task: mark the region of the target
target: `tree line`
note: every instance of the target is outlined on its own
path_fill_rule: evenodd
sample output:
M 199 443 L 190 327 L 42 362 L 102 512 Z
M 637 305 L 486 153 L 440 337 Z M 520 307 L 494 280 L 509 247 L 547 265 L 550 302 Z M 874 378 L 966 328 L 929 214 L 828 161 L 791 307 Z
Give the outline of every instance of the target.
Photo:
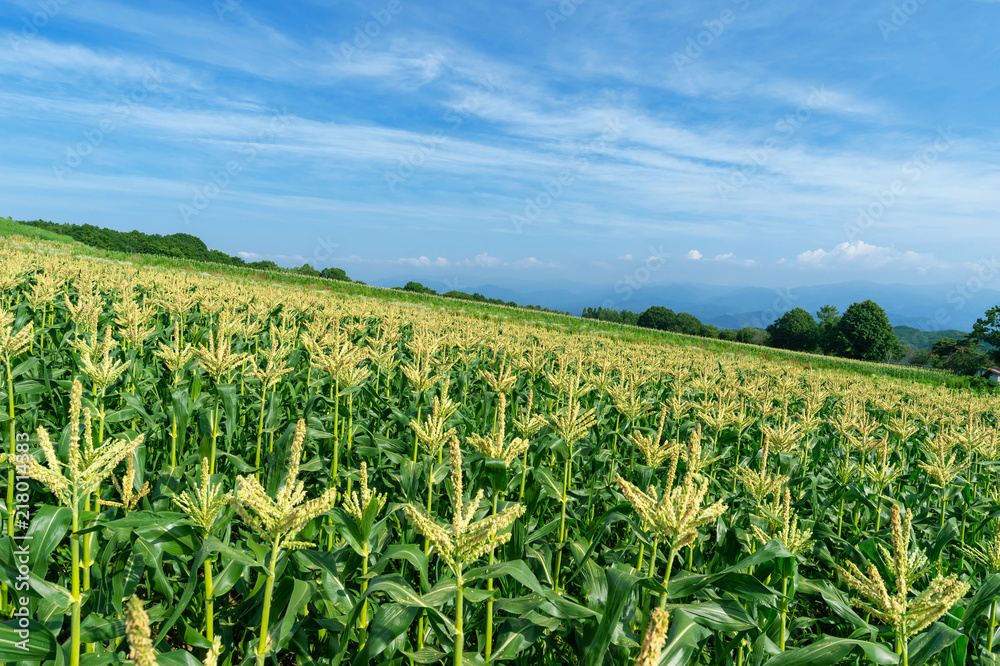
M 168 235 L 148 234 L 138 231 L 122 232 L 87 224 L 80 225 L 37 220 L 20 223 L 64 235 L 84 244 L 98 249 L 133 254 L 155 255 L 194 261 L 212 262 L 224 265 L 300 274 L 311 277 L 353 282 L 342 268 L 330 267 L 319 270 L 306 263 L 297 268 L 284 268 L 269 260 L 249 262 L 238 256 L 232 256 L 218 250 L 211 249 L 198 237 L 183 232 Z
M 520 305 L 513 301 L 504 301 L 500 299 L 487 297 L 477 292 L 472 294 L 456 290 L 440 293 L 435 290 L 415 281 L 409 281 L 404 286 L 393 288 L 396 290 L 428 295 L 437 295 L 450 298 L 475 302 L 534 310 L 553 313 L 570 315 L 571 313 L 547 308 L 537 305 Z
M 870 299 L 852 304 L 843 314 L 833 305 L 824 305 L 814 315 L 802 308 L 795 308 L 784 313 L 766 328 L 721 329 L 704 323 L 690 313 L 677 313 L 663 306 L 652 306 L 641 313 L 600 307 L 586 307 L 581 316 L 587 318 L 697 336 L 754 344 L 776 348 L 878 362 L 907 362 L 914 365 L 939 367 L 962 375 L 975 375 L 992 362 L 1000 364 L 1000 306 L 993 308 L 977 321 L 972 333 L 961 337 L 944 337 L 935 341 L 929 350 L 901 344 L 883 308 Z
M 696 336 L 763 345 L 768 345 L 768 334 L 762 329 L 746 327 L 737 330 L 731 329 L 720 329 L 713 325 L 703 323 L 695 316 L 686 312 L 677 313 L 670 309 L 662 306 L 653 306 L 639 314 L 626 309 L 618 310 L 602 307 L 585 307 L 581 316 L 586 318 Z
M 913 365 L 937 367 L 963 375 L 975 375 L 994 362 L 1000 362 L 1000 307 L 994 308 L 978 320 L 970 334 L 943 337 L 934 341 L 928 349 L 901 344 L 883 309 L 871 300 L 851 305 L 842 316 L 835 307 L 827 305 L 817 311 L 816 318 L 800 307 L 787 312 L 767 328 L 771 346 L 793 350 L 815 352 L 870 361 L 904 361 Z

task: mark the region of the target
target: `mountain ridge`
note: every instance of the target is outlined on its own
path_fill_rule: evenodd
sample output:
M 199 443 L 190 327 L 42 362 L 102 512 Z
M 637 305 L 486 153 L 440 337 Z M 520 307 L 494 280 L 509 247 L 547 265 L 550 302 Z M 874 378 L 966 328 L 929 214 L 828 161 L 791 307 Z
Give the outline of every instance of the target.
M 641 312 L 651 306 L 660 305 L 678 312 L 688 312 L 706 323 L 722 328 L 765 327 L 790 309 L 801 307 L 812 313 L 828 303 L 843 311 L 852 303 L 872 299 L 885 310 L 894 326 L 909 326 L 923 331 L 954 330 L 970 331 L 976 320 L 988 309 L 1000 303 L 1000 291 L 984 288 L 972 293 L 962 292 L 957 285 L 944 283 L 924 285 L 886 284 L 857 280 L 831 284 L 778 289 L 741 285 L 736 286 L 677 283 L 657 285 L 642 285 L 626 290 L 563 281 L 549 288 L 534 289 L 485 283 L 474 286 L 425 279 L 422 284 L 439 292 L 457 289 L 470 293 L 477 292 L 487 297 L 538 305 L 579 315 L 585 307 L 603 307 Z M 402 286 L 398 277 L 374 282 L 379 286 Z

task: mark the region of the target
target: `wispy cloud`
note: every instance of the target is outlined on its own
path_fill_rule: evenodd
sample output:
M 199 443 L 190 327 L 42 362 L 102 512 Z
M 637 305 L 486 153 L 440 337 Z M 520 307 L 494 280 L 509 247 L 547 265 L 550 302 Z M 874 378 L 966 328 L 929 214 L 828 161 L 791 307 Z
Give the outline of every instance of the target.
M 690 261 L 725 263 L 742 266 L 753 266 L 757 263 L 751 259 L 737 259 L 734 252 L 723 253 L 710 257 L 703 255 L 700 251 L 693 249 L 686 253 L 685 258 Z
M 999 64 L 998 53 L 984 48 L 996 19 L 997 2 L 964 3 L 960 13 L 928 3 L 888 50 L 875 25 L 883 10 L 860 3 L 767 6 L 750 3 L 689 69 L 678 71 L 669 60 L 719 12 L 694 1 L 661 6 L 580 4 L 572 18 L 553 32 L 543 15 L 494 13 L 474 4 L 448 9 L 409 4 L 368 45 L 345 58 L 340 47 L 371 19 L 370 10 L 346 2 L 280 7 L 244 4 L 221 18 L 208 2 L 145 6 L 102 0 L 65 3 L 46 29 L 12 49 L 8 39 L 38 4 L 19 0 L 0 6 L 0 19 L 12 28 L 0 34 L 1 191 L 9 214 L 172 233 L 178 230 L 178 206 L 243 154 L 277 113 L 287 121 L 187 230 L 226 252 L 315 263 L 316 238 L 332 237 L 344 248 L 338 261 L 352 264 L 363 279 L 413 269 L 517 280 L 527 268 L 547 269 L 569 279 L 614 283 L 626 262 L 637 262 L 669 239 L 657 278 L 785 282 L 787 275 L 835 276 L 850 267 L 852 277 L 950 275 L 995 239 L 994 216 L 1000 205 L 1000 125 L 992 113 L 1000 93 L 978 83 Z M 162 67 L 163 84 L 63 183 L 53 178 L 53 163 L 79 147 L 118 97 L 137 84 L 152 66 Z M 907 190 L 857 238 L 846 238 L 843 230 L 900 178 Z M 913 182 L 905 172 L 943 126 L 953 126 L 959 139 Z M 511 214 L 539 201 L 547 204 L 523 234 L 512 233 Z M 720 199 L 717 184 L 737 172 L 753 176 L 727 200 Z M 939 59 L 930 59 L 917 37 L 949 40 Z M 388 191 L 384 174 L 411 167 L 405 186 Z M 594 144 L 611 122 L 623 128 L 613 141 Z M 816 89 L 822 90 L 825 103 L 802 110 Z M 474 94 L 484 81 L 500 82 L 486 95 Z
M 844 242 L 837 245 L 830 250 L 818 249 L 801 253 L 795 258 L 800 265 L 827 268 L 839 265 L 850 265 L 880 268 L 889 265 L 908 265 L 918 270 L 927 270 L 933 268 L 944 268 L 948 265 L 939 261 L 931 253 L 925 254 L 907 250 L 903 251 L 890 247 L 882 247 L 868 244 L 859 240 L 854 242 Z

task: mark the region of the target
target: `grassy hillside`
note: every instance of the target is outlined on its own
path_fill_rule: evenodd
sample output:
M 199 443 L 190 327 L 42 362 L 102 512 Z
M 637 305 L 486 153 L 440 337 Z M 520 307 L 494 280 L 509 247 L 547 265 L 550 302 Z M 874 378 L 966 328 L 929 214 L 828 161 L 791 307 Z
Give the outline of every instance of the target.
M 139 664 L 195 664 L 210 644 L 233 664 L 355 664 L 407 662 L 481 664 L 635 663 L 646 612 L 671 597 L 669 622 L 694 636 L 674 663 L 726 666 L 741 662 L 715 649 L 739 650 L 732 632 L 746 633 L 755 649 L 774 635 L 789 648 L 760 666 L 820 663 L 834 633 L 852 636 L 849 647 L 883 632 L 844 610 L 848 593 L 833 586 L 866 588 L 834 567 L 879 540 L 896 544 L 885 560 L 920 557 L 906 544 L 910 534 L 944 534 L 925 560 L 943 562 L 928 589 L 949 591 L 933 612 L 981 619 L 997 588 L 987 562 L 979 592 L 968 589 L 977 576 L 958 556 L 996 546 L 984 529 L 996 506 L 988 438 L 1000 407 L 995 399 L 886 377 L 895 368 L 791 354 L 562 316 L 419 295 L 338 285 L 268 282 L 268 274 L 204 264 L 198 272 L 151 266 L 146 259 L 11 235 L 0 246 L 0 335 L 6 338 L 8 373 L 0 385 L 5 442 L 17 443 L 8 465 L 25 483 L 6 499 L 9 518 L 30 501 L 31 520 L 14 525 L 41 565 L 13 608 L 42 609 L 48 622 L 30 625 L 34 659 L 25 659 L 12 639 L 0 642 L 0 663 L 38 663 L 63 651 L 78 665 L 116 664 L 126 631 L 130 647 L 149 647 Z M 945 630 L 986 643 L 977 626 L 930 628 L 930 640 Z M 13 591 L 19 574 L 8 561 L 0 578 Z M 942 488 L 935 480 L 958 469 L 969 476 Z M 172 652 L 156 656 L 149 624 Z M 114 603 L 133 594 L 127 624 Z M 99 511 L 82 511 L 80 496 L 98 500 Z M 910 380 L 934 380 L 933 374 L 907 370 Z M 958 520 L 970 525 L 960 544 Z
M 23 226 L 71 238 L 88 246 L 102 250 L 123 252 L 134 255 L 152 255 L 262 269 L 285 271 L 329 279 L 351 281 L 342 269 L 331 267 L 319 271 L 307 264 L 297 268 L 283 268 L 271 261 L 246 262 L 243 258 L 209 248 L 200 238 L 186 233 L 176 233 L 164 236 L 157 234 L 149 234 L 135 230 L 127 232 L 85 224 L 55 223 L 42 220 L 13 222 Z
M 284 271 L 263 270 L 151 255 L 136 255 L 95 249 L 75 242 L 70 250 L 65 247 L 47 247 L 42 243 L 35 248 L 42 251 L 70 252 L 77 256 L 90 256 L 115 261 L 233 277 L 243 280 L 292 284 L 344 295 L 367 296 L 395 302 L 413 303 L 448 311 L 473 315 L 481 319 L 521 321 L 565 331 L 613 337 L 626 341 L 650 344 L 667 344 L 783 362 L 796 366 L 818 369 L 835 369 L 869 376 L 878 375 L 955 388 L 969 387 L 969 379 L 938 370 L 865 362 L 813 354 L 789 351 L 748 344 L 660 331 L 554 313 L 454 299 L 438 295 L 427 295 L 354 283 L 310 277 Z M 8 233 L 45 241 L 30 226 L 20 230 L 11 224 Z M 73 242 L 69 239 L 58 238 L 59 243 Z
M 12 218 L 0 217 L 0 237 L 16 235 L 63 243 L 73 243 L 74 241 L 71 237 L 53 232 L 49 230 L 37 228 L 13 221 Z

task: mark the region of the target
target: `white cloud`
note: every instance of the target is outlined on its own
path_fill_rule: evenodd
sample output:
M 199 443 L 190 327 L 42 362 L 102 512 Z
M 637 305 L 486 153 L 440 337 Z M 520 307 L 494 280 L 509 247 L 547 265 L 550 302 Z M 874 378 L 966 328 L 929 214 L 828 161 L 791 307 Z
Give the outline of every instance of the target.
M 123 77 L 140 79 L 149 74 L 154 63 L 133 56 L 110 55 L 99 53 L 81 45 L 56 43 L 39 37 L 29 39 L 10 33 L 4 39 L 12 48 L 0 50 L 0 71 L 23 75 L 44 72 L 46 76 L 53 75 L 67 77 L 85 74 L 111 78 Z
M 807 251 L 798 255 L 797 259 L 800 263 L 817 265 L 837 260 L 852 261 L 862 258 L 885 258 L 894 251 L 890 248 L 881 247 L 867 244 L 863 241 L 859 240 L 854 242 L 842 242 L 829 251 L 820 248 L 812 251 Z
M 445 258 L 439 257 L 432 259 L 426 256 L 421 256 L 416 258 L 400 258 L 392 261 L 392 263 L 404 264 L 419 267 L 446 267 L 449 265 L 449 261 Z
M 901 251 L 894 248 L 872 245 L 859 240 L 852 242 L 843 242 L 828 251 L 822 248 L 801 253 L 797 257 L 797 262 L 801 265 L 813 267 L 824 267 L 847 264 L 862 265 L 869 268 L 877 268 L 895 264 L 906 264 L 923 271 L 932 268 L 943 268 L 948 266 L 934 258 L 934 254 L 925 254 L 912 251 Z
M 736 259 L 733 252 L 720 254 L 711 259 L 706 259 L 706 261 L 713 261 L 738 265 L 745 266 L 753 266 L 757 263 L 752 259 L 742 260 Z
M 599 243 L 618 241 L 617 229 L 634 230 L 633 239 L 661 238 L 665 230 L 712 249 L 737 247 L 751 255 L 773 252 L 799 267 L 855 262 L 859 269 L 895 262 L 922 270 L 923 255 L 870 246 L 820 248 L 795 257 L 796 251 L 824 244 L 816 240 L 788 248 L 788 238 L 844 223 L 855 209 L 904 173 L 906 161 L 935 137 L 891 116 L 885 126 L 855 128 L 840 141 L 825 132 L 824 118 L 833 113 L 871 119 L 894 113 L 892 100 L 870 102 L 848 86 L 826 88 L 807 129 L 769 151 L 767 162 L 729 202 L 720 199 L 717 184 L 728 181 L 771 137 L 785 138 L 774 124 L 809 100 L 810 86 L 803 80 L 766 75 L 762 65 L 713 67 L 706 57 L 687 75 L 653 73 L 624 61 L 608 61 L 607 70 L 593 71 L 593 62 L 566 62 L 584 84 L 588 74 L 665 87 L 713 101 L 753 100 L 752 111 L 738 123 L 690 121 L 685 114 L 643 105 L 639 97 L 613 94 L 572 98 L 552 94 L 534 72 L 438 38 L 433 45 L 395 25 L 376 46 L 344 59 L 336 40 L 304 40 L 251 21 L 250 7 L 217 22 L 211 7 L 203 7 L 212 22 L 158 13 L 104 0 L 65 4 L 66 19 L 96 23 L 138 38 L 94 49 L 39 37 L 0 54 L 0 71 L 18 74 L 0 102 L 0 115 L 13 120 L 9 137 L 17 141 L 0 167 L 0 179 L 14 192 L 30 177 L 29 194 L 17 194 L 42 212 L 52 196 L 47 165 L 109 113 L 109 93 L 129 91 L 153 63 L 165 60 L 164 94 L 151 95 L 101 148 L 100 168 L 82 169 L 63 185 L 77 200 L 84 187 L 97 191 L 156 194 L 160 210 L 172 211 L 210 171 L 217 170 L 270 121 L 268 80 L 290 85 L 368 87 L 371 95 L 398 88 L 409 90 L 432 79 L 437 84 L 407 100 L 426 109 L 428 119 L 459 118 L 463 123 L 414 124 L 341 108 L 336 115 L 292 102 L 282 131 L 217 204 L 214 214 L 238 220 L 233 201 L 275 218 L 289 211 L 304 219 L 342 210 L 381 225 L 456 227 L 470 217 L 478 223 L 505 219 L 523 207 L 523 197 L 558 175 L 582 147 L 600 136 L 609 120 L 621 121 L 622 134 L 602 147 L 550 211 L 564 223 L 544 227 L 556 237 L 579 233 Z M 958 263 L 990 236 L 989 218 L 1000 202 L 1000 180 L 994 142 L 970 135 L 918 180 L 905 180 L 907 192 L 880 221 L 879 233 L 936 233 L 943 241 L 933 251 Z M 545 264 L 536 258 L 502 261 L 485 253 L 475 257 L 441 246 L 453 258 L 393 257 L 416 253 L 412 247 L 380 248 L 366 240 L 354 249 L 372 258 L 350 257 L 339 261 L 480 268 Z M 417 176 L 389 198 L 378 175 L 392 170 L 420 146 L 434 146 Z M 692 249 L 687 260 L 751 266 L 728 252 L 706 256 Z M 256 81 L 241 89 L 219 67 L 252 72 Z M 71 77 L 85 79 L 83 88 L 27 85 L 32 81 L 60 82 Z M 23 127 L 41 117 L 55 128 L 32 137 Z M 313 185 L 320 177 L 349 184 L 352 194 Z M 466 186 L 500 182 L 504 187 L 483 187 L 487 200 L 466 196 Z M 476 81 L 483 75 L 514 83 L 480 89 Z M 146 39 L 156 48 L 129 52 L 124 44 Z M 295 251 L 295 246 L 272 247 L 255 239 L 255 251 Z M 606 211 L 625 197 L 631 204 L 613 206 L 618 215 L 613 227 Z M 138 158 L 157 168 L 144 172 L 131 166 Z M 192 59 L 217 66 L 188 70 Z M 619 256 L 618 261 L 640 261 L 638 253 Z M 447 141 L 436 140 L 432 131 L 444 129 Z M 802 224 L 801 210 L 810 210 L 810 223 Z M 19 153 L 28 156 L 23 164 L 12 162 Z M 140 173 L 147 182 L 132 187 Z M 474 117 L 493 123 L 472 125 Z
M 558 266 L 555 262 L 545 262 L 540 260 L 535 257 L 528 257 L 528 258 L 514 262 L 510 265 L 517 268 L 554 268 Z
M 475 255 L 473 262 L 474 264 L 481 267 L 494 267 L 500 265 L 500 259 L 496 257 L 491 257 L 485 252 Z
M 455 261 L 442 257 L 431 258 L 427 256 L 411 257 L 404 257 L 396 259 L 373 259 L 352 255 L 345 257 L 337 257 L 330 260 L 336 263 L 348 263 L 397 264 L 423 268 L 442 268 L 454 266 L 489 268 L 500 267 L 529 268 L 556 268 L 560 265 L 555 262 L 548 262 L 532 257 L 510 262 L 505 262 L 484 252 L 472 258 Z M 304 258 L 299 256 L 289 257 L 282 255 L 264 255 L 248 252 L 238 252 L 240 256 L 249 261 L 265 258 L 284 259 L 293 259 L 304 263 Z M 452 280 L 453 284 L 448 285 L 458 290 L 457 280 Z M 446 285 L 450 282 L 445 280 Z
M 476 255 L 471 259 L 467 258 L 463 260 L 456 262 L 456 265 L 460 265 L 468 267 L 472 267 L 491 268 L 499 266 L 503 263 L 499 258 L 490 256 L 487 251 Z
M 697 250 L 691 250 L 684 256 L 689 260 L 698 261 L 700 260 L 718 262 L 746 266 L 752 266 L 756 263 L 752 260 L 737 260 L 733 252 L 719 254 L 713 257 L 705 257 L 702 253 Z

